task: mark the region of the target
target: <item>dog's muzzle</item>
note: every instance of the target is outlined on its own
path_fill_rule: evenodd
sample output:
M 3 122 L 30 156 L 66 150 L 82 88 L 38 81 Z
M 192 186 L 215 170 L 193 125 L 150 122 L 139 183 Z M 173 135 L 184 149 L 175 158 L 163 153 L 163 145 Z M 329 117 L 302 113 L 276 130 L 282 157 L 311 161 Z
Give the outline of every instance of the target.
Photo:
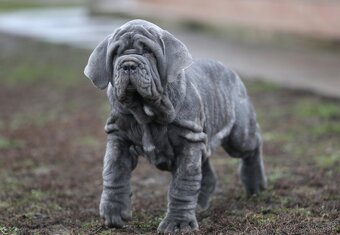
M 116 63 L 116 73 L 114 79 L 114 84 L 116 97 L 118 101 L 122 102 L 126 100 L 127 96 L 132 95 L 133 92 L 137 92 L 143 97 L 148 97 L 150 92 L 151 81 L 147 71 L 145 67 L 145 63 L 143 63 L 141 56 L 137 55 L 125 55 L 120 57 Z

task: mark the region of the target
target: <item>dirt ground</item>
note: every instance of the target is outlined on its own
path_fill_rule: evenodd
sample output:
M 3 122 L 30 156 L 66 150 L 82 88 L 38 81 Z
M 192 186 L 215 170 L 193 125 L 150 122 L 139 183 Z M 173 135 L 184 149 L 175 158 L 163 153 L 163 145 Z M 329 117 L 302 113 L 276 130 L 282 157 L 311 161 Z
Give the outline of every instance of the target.
M 132 179 L 133 193 L 133 220 L 121 229 L 107 229 L 102 226 L 98 213 L 98 207 L 101 190 L 101 170 L 106 138 L 103 128 L 109 109 L 104 92 L 97 90 L 82 74 L 89 52 L 72 48 L 41 43 L 0 35 L 0 82 L 0 234 L 154 234 L 166 208 L 166 193 L 170 174 L 159 171 L 150 165 L 142 157 Z M 306 92 L 286 90 L 271 84 L 259 82 L 246 82 L 251 97 L 255 104 L 264 139 L 264 155 L 269 184 L 268 190 L 258 197 L 246 198 L 238 174 L 238 160 L 228 157 L 222 150 L 218 150 L 211 159 L 220 179 L 209 210 L 197 213 L 201 230 L 195 234 L 340 234 L 340 228 L 340 108 L 340 100 L 326 99 Z

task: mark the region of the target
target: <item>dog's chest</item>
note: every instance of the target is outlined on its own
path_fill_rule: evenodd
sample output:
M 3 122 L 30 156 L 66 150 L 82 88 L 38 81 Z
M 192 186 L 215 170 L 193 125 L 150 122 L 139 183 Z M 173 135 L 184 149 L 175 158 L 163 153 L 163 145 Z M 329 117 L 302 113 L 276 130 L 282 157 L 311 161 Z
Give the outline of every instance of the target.
M 173 165 L 174 157 L 173 147 L 171 146 L 169 136 L 169 126 L 165 125 L 161 125 L 156 123 L 142 124 L 137 123 L 136 119 L 131 118 L 127 119 L 122 119 L 118 120 L 117 125 L 118 127 L 131 142 L 130 150 L 131 154 L 142 156 L 146 157 L 150 162 L 158 168 L 162 170 L 171 170 Z

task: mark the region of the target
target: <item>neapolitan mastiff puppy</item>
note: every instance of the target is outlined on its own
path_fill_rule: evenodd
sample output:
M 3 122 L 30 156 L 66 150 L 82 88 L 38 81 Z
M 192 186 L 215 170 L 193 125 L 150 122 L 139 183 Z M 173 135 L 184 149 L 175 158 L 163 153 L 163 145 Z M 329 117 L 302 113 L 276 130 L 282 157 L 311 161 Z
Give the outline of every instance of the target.
M 214 149 L 221 145 L 230 156 L 242 159 L 241 168 L 241 179 L 249 195 L 256 194 L 266 186 L 266 181 L 261 153 L 261 139 L 255 113 L 247 95 L 244 85 L 236 74 L 219 63 L 208 60 L 193 60 L 185 45 L 168 32 L 149 22 L 141 20 L 133 20 L 120 27 L 97 46 L 92 53 L 85 69 L 85 75 L 92 80 L 95 86 L 101 89 L 107 88 L 107 93 L 112 109 L 110 116 L 105 127 L 108 137 L 103 172 L 103 190 L 100 203 L 100 214 L 108 227 L 120 227 L 131 218 L 131 199 L 130 179 L 132 170 L 136 167 L 138 156 L 144 156 L 158 168 L 172 172 L 172 179 L 168 193 L 168 207 L 166 216 L 158 227 L 158 232 L 167 233 L 184 233 L 199 229 L 195 214 L 197 205 L 204 209 L 208 207 L 209 198 L 215 188 L 216 178 L 208 159 Z

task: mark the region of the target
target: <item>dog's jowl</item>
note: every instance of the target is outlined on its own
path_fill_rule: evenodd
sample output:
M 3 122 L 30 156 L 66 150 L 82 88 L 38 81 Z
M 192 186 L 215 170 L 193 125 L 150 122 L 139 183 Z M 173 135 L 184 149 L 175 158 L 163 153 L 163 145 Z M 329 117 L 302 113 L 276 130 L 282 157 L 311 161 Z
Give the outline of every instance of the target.
M 210 60 L 193 60 L 185 45 L 168 32 L 153 24 L 142 20 L 133 20 L 123 25 L 101 42 L 92 52 L 85 70 L 85 75 L 92 80 L 93 84 L 100 89 L 107 89 L 107 94 L 112 109 L 105 127 L 107 134 L 107 143 L 103 169 L 103 190 L 100 203 L 100 214 L 108 227 L 120 227 L 131 218 L 131 196 L 130 178 L 140 156 L 144 156 L 159 169 L 172 172 L 172 179 L 168 193 L 168 206 L 166 215 L 158 227 L 158 233 L 183 233 L 199 230 L 195 212 L 197 207 L 207 209 L 210 197 L 215 188 L 216 178 L 209 160 L 215 148 L 222 146 L 229 155 L 241 159 L 241 179 L 248 194 L 256 194 L 267 185 L 261 153 L 261 137 L 254 110 L 243 84 L 237 75 L 220 63 Z

